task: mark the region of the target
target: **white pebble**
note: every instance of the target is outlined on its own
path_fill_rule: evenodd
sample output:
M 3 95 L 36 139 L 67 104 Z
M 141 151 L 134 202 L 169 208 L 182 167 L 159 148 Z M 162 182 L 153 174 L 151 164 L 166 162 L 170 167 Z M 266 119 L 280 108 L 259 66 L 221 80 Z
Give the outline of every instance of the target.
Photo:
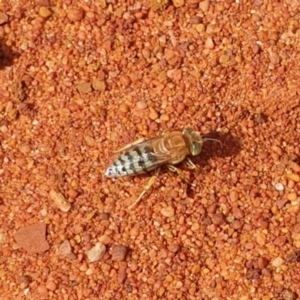
M 280 267 L 283 263 L 283 259 L 280 257 L 276 257 L 272 262 L 272 266 L 276 267 Z
M 284 189 L 284 187 L 282 183 L 276 183 L 275 185 L 275 189 L 278 191 L 283 191 Z
M 86 253 L 87 257 L 89 262 L 95 262 L 100 260 L 104 255 L 106 251 L 106 246 L 99 242 L 95 244 L 95 246 L 88 251 Z

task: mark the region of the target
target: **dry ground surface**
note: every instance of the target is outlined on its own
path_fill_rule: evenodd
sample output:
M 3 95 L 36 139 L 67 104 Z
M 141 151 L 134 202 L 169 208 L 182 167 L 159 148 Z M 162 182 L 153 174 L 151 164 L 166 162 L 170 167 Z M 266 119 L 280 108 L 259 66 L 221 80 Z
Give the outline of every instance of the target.
M 0 40 L 1 44 L 0 95 L 0 299 L 227 299 L 256 300 L 279 299 L 300 299 L 300 145 L 299 101 L 300 79 L 300 2 L 295 0 L 275 1 L 254 0 L 196 1 L 142 1 L 2 0 L 0 4 Z M 217 143 L 206 143 L 200 156 L 192 160 L 199 167 L 193 173 L 183 163 L 179 167 L 194 187 L 190 186 L 175 174 L 162 170 L 155 184 L 136 208 L 128 211 L 128 207 L 137 197 L 152 174 L 115 180 L 104 177 L 106 164 L 114 150 L 143 136 L 152 137 L 167 129 L 183 128 L 189 126 L 223 142 L 223 149 Z

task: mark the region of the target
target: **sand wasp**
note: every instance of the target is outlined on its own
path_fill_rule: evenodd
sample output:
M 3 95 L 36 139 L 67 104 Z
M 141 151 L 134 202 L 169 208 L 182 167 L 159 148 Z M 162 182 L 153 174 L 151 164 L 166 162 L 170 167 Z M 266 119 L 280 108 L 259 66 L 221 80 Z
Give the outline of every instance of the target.
M 186 159 L 187 166 L 191 169 L 197 168 L 188 156 L 196 156 L 200 154 L 202 150 L 203 143 L 207 141 L 216 141 L 222 145 L 220 140 L 209 138 L 203 138 L 200 133 L 190 128 L 185 128 L 181 131 L 165 131 L 160 135 L 151 139 L 142 138 L 114 152 L 118 154 L 118 155 L 111 165 L 107 169 L 105 173 L 106 177 L 118 177 L 131 176 L 145 173 L 153 170 L 157 170 L 154 176 L 152 176 L 137 199 L 129 208 L 131 208 L 138 204 L 138 203 L 146 192 L 150 189 L 158 175 L 161 165 L 167 165 L 168 169 L 177 173 L 180 177 L 186 181 L 181 171 L 174 166 Z

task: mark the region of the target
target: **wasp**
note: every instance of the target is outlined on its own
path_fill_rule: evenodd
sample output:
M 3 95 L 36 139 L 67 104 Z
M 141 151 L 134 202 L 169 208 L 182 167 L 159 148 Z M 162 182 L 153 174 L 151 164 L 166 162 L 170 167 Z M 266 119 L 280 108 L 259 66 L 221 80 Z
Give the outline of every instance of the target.
M 107 169 L 105 173 L 106 177 L 117 177 L 132 176 L 141 174 L 156 170 L 156 173 L 150 179 L 137 199 L 129 208 L 130 209 L 139 203 L 144 194 L 149 190 L 154 183 L 158 175 L 161 166 L 166 165 L 170 171 L 175 172 L 183 179 L 185 180 L 182 172 L 174 166 L 185 160 L 189 169 L 196 169 L 196 167 L 189 157 L 199 155 L 202 150 L 203 143 L 207 141 L 216 141 L 222 145 L 220 140 L 209 138 L 203 138 L 199 132 L 187 127 L 180 131 L 165 131 L 160 135 L 150 139 L 142 138 L 114 152 L 117 154 L 116 158 L 113 162 Z

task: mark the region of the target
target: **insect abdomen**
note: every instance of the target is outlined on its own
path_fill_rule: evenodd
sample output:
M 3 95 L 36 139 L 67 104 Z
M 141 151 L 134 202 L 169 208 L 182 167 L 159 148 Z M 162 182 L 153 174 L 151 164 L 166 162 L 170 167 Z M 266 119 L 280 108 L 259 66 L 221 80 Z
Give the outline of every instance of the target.
M 154 169 L 155 167 L 153 164 L 155 160 L 153 153 L 153 149 L 148 146 L 138 146 L 128 151 L 127 151 L 118 157 L 110 167 L 106 170 L 105 175 L 109 177 L 118 177 L 127 176 L 144 173 L 148 172 Z

